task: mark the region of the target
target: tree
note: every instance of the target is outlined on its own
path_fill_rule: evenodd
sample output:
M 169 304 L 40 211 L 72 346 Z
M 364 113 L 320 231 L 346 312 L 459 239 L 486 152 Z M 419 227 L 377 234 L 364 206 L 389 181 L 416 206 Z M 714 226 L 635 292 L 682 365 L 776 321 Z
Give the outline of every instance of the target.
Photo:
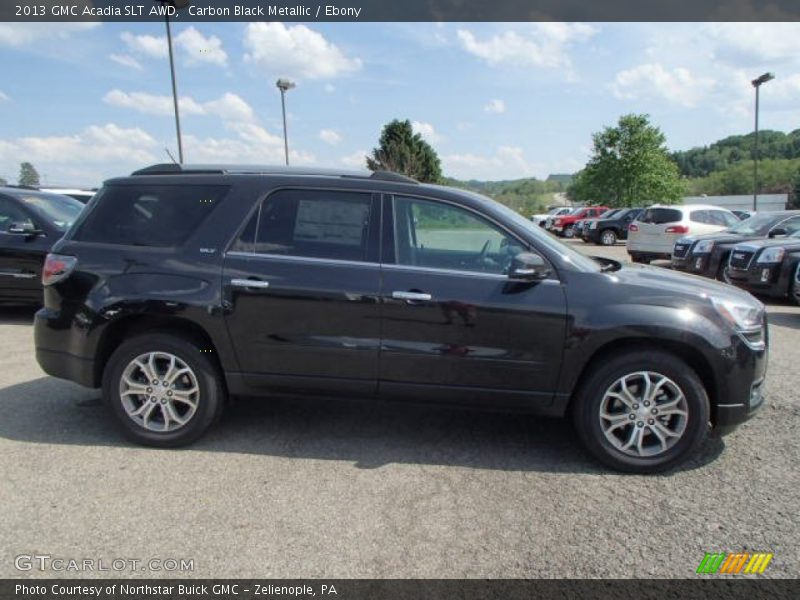
M 24 186 L 39 187 L 40 183 L 40 177 L 34 166 L 28 162 L 23 162 L 20 166 L 20 171 L 18 179 L 18 184 Z
M 7 181 L 5 178 L 1 177 L 0 178 L 0 186 L 4 186 L 7 185 Z
M 677 165 L 670 156 L 665 145 L 665 137 L 659 128 L 650 124 L 648 115 L 629 114 L 621 117 L 616 127 L 608 127 L 593 135 L 593 154 L 585 168 L 576 178 L 569 191 L 573 200 L 594 203 L 602 203 L 613 207 L 640 206 L 656 202 L 665 203 L 677 203 L 682 196 L 683 188 Z
M 371 171 L 386 170 L 404 174 L 423 182 L 439 182 L 442 177 L 440 161 L 436 152 L 419 134 L 414 134 L 410 120 L 394 120 L 384 126 L 381 134 L 378 147 L 373 149 L 371 156 L 367 156 L 367 166 Z

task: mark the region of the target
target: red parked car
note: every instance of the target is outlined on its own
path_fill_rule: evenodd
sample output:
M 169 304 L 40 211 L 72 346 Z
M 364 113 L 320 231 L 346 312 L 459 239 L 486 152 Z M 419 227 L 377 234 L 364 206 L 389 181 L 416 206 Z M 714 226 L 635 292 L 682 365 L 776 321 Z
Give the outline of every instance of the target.
M 573 238 L 575 234 L 575 223 L 579 220 L 599 217 L 603 213 L 609 209 L 604 206 L 588 206 L 590 207 L 577 208 L 569 214 L 558 217 L 554 219 L 551 231 L 560 237 Z

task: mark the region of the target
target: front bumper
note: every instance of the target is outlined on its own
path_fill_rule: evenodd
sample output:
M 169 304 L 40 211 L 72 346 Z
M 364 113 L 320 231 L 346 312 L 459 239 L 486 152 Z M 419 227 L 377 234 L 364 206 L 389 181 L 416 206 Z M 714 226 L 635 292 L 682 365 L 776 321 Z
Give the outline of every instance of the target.
M 785 297 L 787 294 L 788 286 L 783 285 L 781 278 L 781 264 L 754 264 L 746 271 L 729 268 L 727 272 L 732 283 L 754 294 L 775 297 Z

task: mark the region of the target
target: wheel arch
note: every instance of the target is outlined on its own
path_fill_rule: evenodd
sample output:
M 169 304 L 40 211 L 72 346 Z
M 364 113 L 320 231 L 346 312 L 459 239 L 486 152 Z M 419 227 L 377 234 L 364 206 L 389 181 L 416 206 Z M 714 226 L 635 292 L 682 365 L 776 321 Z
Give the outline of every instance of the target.
M 625 353 L 639 353 L 649 350 L 657 350 L 673 354 L 682 360 L 697 374 L 706 390 L 710 403 L 712 423 L 716 424 L 716 407 L 719 395 L 719 391 L 712 367 L 710 363 L 700 350 L 688 343 L 669 339 L 655 340 L 647 338 L 627 337 L 610 341 L 599 347 L 589 356 L 572 388 L 566 409 L 567 413 L 571 412 L 574 405 L 575 398 L 599 363 L 613 356 Z

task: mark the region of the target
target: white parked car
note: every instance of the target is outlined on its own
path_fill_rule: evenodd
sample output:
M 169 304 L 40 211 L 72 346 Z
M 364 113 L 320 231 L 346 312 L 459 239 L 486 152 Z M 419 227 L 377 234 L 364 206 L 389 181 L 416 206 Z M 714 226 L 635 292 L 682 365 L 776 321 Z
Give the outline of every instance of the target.
M 530 217 L 531 221 L 543 228 L 548 218 L 559 216 L 566 214 L 574 209 L 567 207 L 557 207 L 552 209 L 546 214 L 535 214 Z
M 741 221 L 729 210 L 713 205 L 693 205 L 654 205 L 644 210 L 635 221 L 630 224 L 628 233 L 627 250 L 633 262 L 647 263 L 658 258 L 670 259 L 676 240 L 688 234 L 704 234 L 723 230 Z

